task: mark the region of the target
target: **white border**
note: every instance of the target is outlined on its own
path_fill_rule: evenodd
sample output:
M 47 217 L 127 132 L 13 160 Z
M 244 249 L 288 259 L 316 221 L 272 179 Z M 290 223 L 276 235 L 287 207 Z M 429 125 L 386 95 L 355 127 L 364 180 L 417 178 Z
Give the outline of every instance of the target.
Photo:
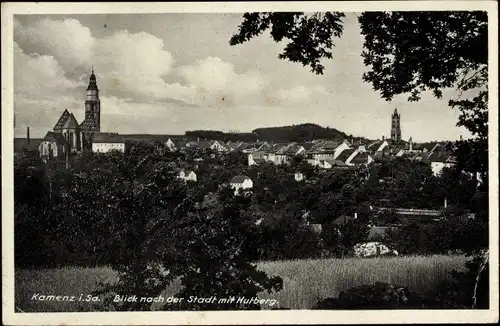
M 479 323 L 498 322 L 498 163 L 498 84 L 497 1 L 364 1 L 310 2 L 274 2 L 176 3 L 2 3 L 2 186 L 2 226 L 3 230 L 2 253 L 2 301 L 3 323 L 10 325 L 71 324 L 75 325 L 96 324 L 166 324 L 171 325 L 184 324 L 309 324 L 336 323 L 349 324 L 402 323 Z M 350 311 L 316 311 L 308 310 L 262 311 L 200 312 L 154 312 L 142 313 L 138 312 L 124 313 L 119 312 L 83 313 L 14 313 L 13 216 L 13 50 L 13 14 L 86 14 L 167 13 L 171 12 L 182 13 L 235 12 L 258 11 L 337 11 L 356 12 L 381 10 L 400 11 L 423 10 L 437 11 L 446 10 L 487 10 L 489 14 L 489 146 L 490 230 L 490 310 L 454 310 L 450 311 L 432 310 Z

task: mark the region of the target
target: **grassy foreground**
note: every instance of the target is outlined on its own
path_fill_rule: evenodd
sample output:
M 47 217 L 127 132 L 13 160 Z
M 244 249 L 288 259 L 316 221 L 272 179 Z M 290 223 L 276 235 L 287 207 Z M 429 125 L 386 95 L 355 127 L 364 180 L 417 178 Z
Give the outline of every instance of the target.
M 464 256 L 453 256 L 437 255 L 435 256 L 416 256 L 364 259 L 357 258 L 263 262 L 258 264 L 260 269 L 266 272 L 270 276 L 282 276 L 284 283 L 283 290 L 275 294 L 260 294 L 261 298 L 278 299 L 278 306 L 273 307 L 287 307 L 293 309 L 309 309 L 321 298 L 337 296 L 339 292 L 363 284 L 372 284 L 377 281 L 390 283 L 409 287 L 412 291 L 424 292 L 431 289 L 439 282 L 445 279 L 451 270 L 463 270 L 466 259 Z M 86 296 L 95 290 L 99 281 L 111 282 L 116 280 L 116 274 L 108 267 L 91 268 L 67 267 L 66 268 L 33 270 L 17 270 L 15 277 L 15 306 L 25 312 L 57 312 L 92 311 L 92 303 L 84 301 L 66 302 L 32 300 L 33 295 L 37 293 L 44 295 Z M 175 295 L 180 289 L 180 282 L 174 282 L 165 289 L 163 296 Z

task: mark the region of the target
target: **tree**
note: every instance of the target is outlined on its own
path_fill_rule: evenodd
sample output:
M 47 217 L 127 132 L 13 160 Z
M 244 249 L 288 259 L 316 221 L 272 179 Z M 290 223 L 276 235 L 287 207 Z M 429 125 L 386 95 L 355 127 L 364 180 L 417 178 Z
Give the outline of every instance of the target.
M 163 253 L 171 248 L 171 225 L 176 216 L 184 214 L 183 204 L 187 195 L 187 189 L 175 178 L 175 174 L 162 159 L 154 154 L 145 155 L 141 151 L 137 155 L 130 153 L 127 158 L 123 153 L 112 153 L 99 158 L 105 163 L 100 168 L 76 174 L 71 188 L 66 194 L 60 210 L 66 217 L 60 227 L 60 232 L 64 234 L 73 254 L 82 255 L 90 260 L 88 264 L 110 265 L 118 274 L 118 282 L 114 284 L 103 284 L 96 294 L 113 293 L 117 294 L 128 293 L 138 297 L 158 295 L 172 279 L 172 274 L 165 273 L 159 263 Z M 109 304 L 113 310 L 149 310 L 149 304 L 140 301 L 111 303 L 104 300 L 104 304 Z
M 283 281 L 278 277 L 269 277 L 263 272 L 257 270 L 256 262 L 259 258 L 258 235 L 255 215 L 247 212 L 251 201 L 243 196 L 234 196 L 232 190 L 228 188 L 222 188 L 217 195 L 217 200 L 199 209 L 191 209 L 174 223 L 174 231 L 171 236 L 174 240 L 171 252 L 166 252 L 162 260 L 163 266 L 169 266 L 171 273 L 180 277 L 183 288 L 176 296 L 185 298 L 194 297 L 209 297 L 214 296 L 218 298 L 243 297 L 249 298 L 256 297 L 258 293 L 265 290 L 269 292 L 282 290 Z M 183 301 L 176 306 L 166 304 L 163 309 L 170 310 L 220 310 L 243 309 L 259 309 L 259 305 L 234 302 L 229 302 L 222 304 L 217 302 L 205 303 Z

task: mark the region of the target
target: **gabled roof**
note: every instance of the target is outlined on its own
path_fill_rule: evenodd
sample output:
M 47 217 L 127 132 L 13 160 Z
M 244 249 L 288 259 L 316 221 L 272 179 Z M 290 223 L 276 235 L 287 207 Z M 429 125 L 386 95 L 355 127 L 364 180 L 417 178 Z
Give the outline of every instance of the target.
M 335 159 L 324 159 L 326 160 L 321 160 L 322 162 L 326 162 L 332 166 L 347 166 L 346 162 L 340 161 L 337 159 L 333 160 Z
M 78 123 L 76 119 L 72 113 L 71 113 L 69 117 L 66 120 L 62 128 L 65 129 L 74 129 L 78 128 Z
M 238 175 L 234 177 L 233 177 L 230 182 L 231 183 L 242 183 L 246 180 L 252 180 L 248 177 L 243 175 Z
M 241 145 L 244 143 L 238 142 L 228 142 L 226 145 L 229 149 L 236 150 L 241 147 Z
M 329 140 L 331 141 L 326 141 L 322 146 L 323 149 L 326 150 L 334 150 L 343 143 L 341 142 L 343 141 L 335 141 Z
M 359 152 L 350 162 L 350 163 L 359 164 L 366 164 L 368 161 L 369 154 L 365 152 L 363 153 Z
M 252 147 L 252 145 L 248 143 L 244 142 L 242 142 L 238 148 L 238 150 L 242 150 L 247 149 Z
M 416 143 L 412 144 L 412 148 L 415 150 L 427 150 L 428 152 L 434 150 L 438 149 L 441 145 L 439 142 L 429 142 L 431 143 L 420 144 Z
M 118 135 L 119 134 L 103 133 L 95 133 L 93 137 L 92 142 L 95 143 L 125 143 L 125 141 L 122 136 Z
M 368 149 L 372 149 L 374 150 L 378 149 L 383 142 L 381 141 L 376 141 L 374 142 L 373 142 L 369 144 L 368 144 L 366 148 Z
M 306 143 L 302 143 L 301 146 L 304 147 L 304 148 L 306 151 L 311 149 L 314 145 L 312 142 L 308 142 Z
M 56 142 L 57 145 L 59 145 L 63 146 L 67 144 L 66 140 L 62 134 L 61 133 L 51 132 L 49 131 L 43 139 L 42 141 L 45 141 Z
M 71 115 L 67 109 L 66 108 L 57 122 L 53 129 L 55 131 L 60 131 L 63 127 L 65 123 Z
M 342 215 L 333 221 L 334 224 L 338 225 L 342 225 L 349 221 L 351 221 L 355 219 L 354 217 L 350 216 Z
M 294 145 L 289 147 L 288 148 L 285 152 L 287 154 L 294 155 L 299 151 L 302 146 L 298 145 Z
M 276 150 L 276 154 L 286 154 L 289 149 L 289 148 L 293 146 L 292 144 L 285 144 L 287 145 L 283 146 Z
M 349 157 L 355 152 L 355 149 L 344 149 L 337 158 L 337 160 L 344 162 L 346 162 Z
M 455 163 L 455 159 L 453 155 L 450 151 L 436 151 L 434 152 L 428 156 L 427 160 L 429 160 L 431 162 Z
M 85 131 L 97 131 L 98 129 L 93 119 L 86 119 L 80 124 L 80 128 Z

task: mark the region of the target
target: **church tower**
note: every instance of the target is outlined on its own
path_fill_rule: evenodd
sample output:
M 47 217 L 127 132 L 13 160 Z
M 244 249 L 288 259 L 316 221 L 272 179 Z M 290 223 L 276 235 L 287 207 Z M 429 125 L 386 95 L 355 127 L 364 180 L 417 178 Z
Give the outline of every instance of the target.
M 96 77 L 92 68 L 92 72 L 89 80 L 89 84 L 86 90 L 85 113 L 85 119 L 83 129 L 89 131 L 100 132 L 100 107 L 99 90 L 96 81 Z
M 82 134 L 81 141 L 81 147 L 85 150 L 91 150 L 93 135 L 100 132 L 100 107 L 99 90 L 96 81 L 96 77 L 93 68 L 91 75 L 89 79 L 89 84 L 86 90 L 85 111 L 85 118 L 83 122 L 79 126 Z
M 397 111 L 397 107 L 393 112 L 391 119 L 391 140 L 393 143 L 397 143 L 401 141 L 401 136 L 400 119 L 400 115 Z

